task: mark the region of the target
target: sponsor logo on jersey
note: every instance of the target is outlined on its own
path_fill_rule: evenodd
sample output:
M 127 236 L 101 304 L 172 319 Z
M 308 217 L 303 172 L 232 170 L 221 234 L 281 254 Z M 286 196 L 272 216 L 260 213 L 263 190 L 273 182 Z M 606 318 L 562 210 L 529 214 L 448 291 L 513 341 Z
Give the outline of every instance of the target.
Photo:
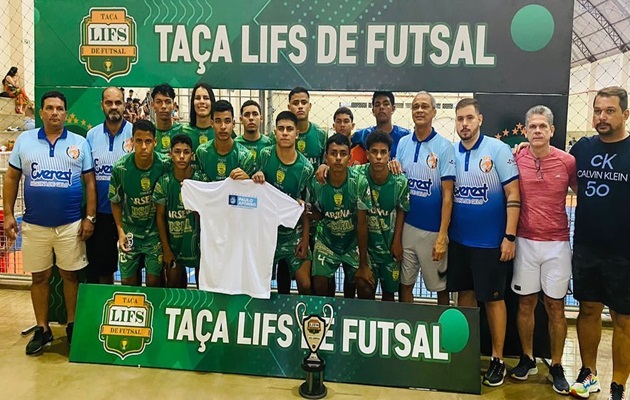
M 257 204 L 258 198 L 254 197 L 245 196 L 239 195 L 228 195 L 228 205 L 231 206 L 241 208 L 249 208 L 247 209 L 257 208 Z
M 129 153 L 134 150 L 132 149 L 134 148 L 133 141 L 131 138 L 129 138 L 123 141 L 122 148 L 125 153 Z
M 143 191 L 146 191 L 150 189 L 151 183 L 150 179 L 147 177 L 142 177 L 140 181 L 140 184 Z
M 479 167 L 481 171 L 485 173 L 489 173 L 493 168 L 493 162 L 490 156 L 483 156 L 481 160 L 480 159 Z
M 432 153 L 430 153 L 427 157 L 426 162 L 427 166 L 431 169 L 436 169 L 438 164 L 438 159 L 436 154 Z
M 102 322 L 99 331 L 99 339 L 102 343 L 106 352 L 116 355 L 124 360 L 127 356 L 141 354 L 152 341 L 153 326 L 152 326 L 154 309 L 152 303 L 146 299 L 146 294 L 138 293 L 127 293 L 115 292 L 112 298 L 105 303 L 103 310 Z
M 112 7 L 93 7 L 83 19 L 80 28 L 80 39 L 79 58 L 81 63 L 85 65 L 86 70 L 90 75 L 103 77 L 108 82 L 116 76 L 125 76 L 130 72 L 132 67 L 138 60 L 137 29 L 135 19 L 128 15 L 126 8 Z
M 476 204 L 480 204 L 484 203 L 488 201 L 488 194 L 489 188 L 487 184 L 482 185 L 484 186 L 465 186 L 461 185 L 454 188 L 454 193 L 455 201 L 461 203 Z
M 171 145 L 171 140 L 169 135 L 168 137 L 168 133 L 165 133 L 163 137 L 162 135 L 161 141 L 162 147 L 165 149 L 170 149 Z
M 68 147 L 67 146 L 66 153 L 71 159 L 75 160 L 79 158 L 81 151 L 75 146 L 72 145 Z
M 281 170 L 277 170 L 276 175 L 276 179 L 277 183 L 282 184 L 285 178 L 285 172 Z
M 42 169 L 37 162 L 31 163 L 31 178 L 30 187 L 36 187 L 40 186 L 49 187 L 67 187 L 72 185 L 72 170 L 63 171 Z
M 225 163 L 223 162 L 219 162 L 217 165 L 217 172 L 220 176 L 224 176 L 227 168 Z
M 427 197 L 431 195 L 431 189 L 433 182 L 430 178 L 428 180 L 408 178 L 408 185 L 410 190 L 410 194 L 416 196 L 423 197 Z
M 304 152 L 304 151 L 306 147 L 306 142 L 303 140 L 298 140 L 297 145 L 297 147 L 300 152 Z
M 108 180 L 111 175 L 113 170 L 113 166 L 109 164 L 105 164 L 101 163 L 101 160 L 97 158 L 94 158 L 94 166 L 96 178 L 98 180 Z
M 341 206 L 341 205 L 343 201 L 343 194 L 341 193 L 335 193 L 333 197 L 334 202 L 336 206 Z

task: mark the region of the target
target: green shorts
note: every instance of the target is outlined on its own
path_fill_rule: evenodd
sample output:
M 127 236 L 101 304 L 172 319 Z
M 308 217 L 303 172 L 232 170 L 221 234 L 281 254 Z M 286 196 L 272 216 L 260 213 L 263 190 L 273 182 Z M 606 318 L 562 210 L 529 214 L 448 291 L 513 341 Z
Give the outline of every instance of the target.
M 158 241 L 156 242 L 152 241 L 145 245 L 141 245 L 139 246 L 135 244 L 131 251 L 125 253 L 119 250 L 119 255 L 118 259 L 119 263 L 121 278 L 125 279 L 136 275 L 138 269 L 141 256 L 144 255 L 144 260 L 146 271 L 147 273 L 158 277 L 161 273 L 163 256 L 161 243 Z
M 390 253 L 378 253 L 368 252 L 369 255 L 370 265 L 375 281 L 380 281 L 382 292 L 394 293 L 398 291 L 400 280 L 400 264 L 395 262 Z
M 352 281 L 354 278 L 354 273 L 358 268 L 359 263 L 358 256 L 358 249 L 352 249 L 343 254 L 336 254 L 324 244 L 316 239 L 313 253 L 312 264 L 312 276 L 324 276 L 330 278 L 334 277 L 335 273 L 340 265 L 341 263 L 346 264 L 351 267 L 347 274 Z
M 273 264 L 275 265 L 278 261 L 283 260 L 288 264 L 291 278 L 294 278 L 296 273 L 305 261 L 310 261 L 312 257 L 311 249 L 307 245 L 307 254 L 305 259 L 298 259 L 295 255 L 295 250 L 297 245 L 301 239 L 301 232 L 295 232 L 294 234 L 278 236 L 278 239 Z

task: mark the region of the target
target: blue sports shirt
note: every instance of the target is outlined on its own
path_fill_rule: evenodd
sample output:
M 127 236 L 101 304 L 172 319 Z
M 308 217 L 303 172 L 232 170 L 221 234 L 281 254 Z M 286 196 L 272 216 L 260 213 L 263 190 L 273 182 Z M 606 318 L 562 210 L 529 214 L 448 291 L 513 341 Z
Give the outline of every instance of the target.
M 401 163 L 403 171 L 407 177 L 410 191 L 410 211 L 405 214 L 405 222 L 417 228 L 432 232 L 439 232 L 441 221 L 442 195 L 442 180 L 455 180 L 455 157 L 453 145 L 445 138 L 432 129 L 431 133 L 424 141 L 419 141 L 414 133 L 403 137 L 399 143 L 396 159 Z
M 93 165 L 89 147 L 86 140 L 82 137 L 65 129 L 54 145 L 49 142 L 42 128 L 23 132 L 17 139 L 9 159 L 9 163 L 11 167 L 22 172 L 24 176 L 24 196 L 26 209 L 23 220 L 29 223 L 47 227 L 54 227 L 72 223 L 82 218 L 82 189 L 81 174 L 93 172 Z
M 391 149 L 391 157 L 396 157 L 398 144 L 401 138 L 410 134 L 411 131 L 398 125 L 394 125 L 393 129 L 390 133 L 393 143 Z M 366 145 L 367 138 L 370 134 L 376 130 L 376 125 L 371 127 L 362 129 L 357 131 L 352 135 L 351 140 L 352 145 L 360 144 L 364 149 L 367 149 L 367 143 Z
M 456 144 L 456 177 L 454 187 L 454 202 L 449 234 L 450 239 L 466 246 L 482 248 L 499 248 L 504 237 L 507 218 L 506 213 L 506 200 L 503 186 L 518 178 L 518 169 L 509 146 L 497 139 L 481 134 L 475 145 L 468 151 L 460 142 Z

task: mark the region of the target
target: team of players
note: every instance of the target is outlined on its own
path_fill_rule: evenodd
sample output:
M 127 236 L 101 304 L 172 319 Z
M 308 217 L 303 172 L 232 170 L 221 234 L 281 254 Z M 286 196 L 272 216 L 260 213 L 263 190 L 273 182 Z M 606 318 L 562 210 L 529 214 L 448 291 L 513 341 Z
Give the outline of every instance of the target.
M 352 111 L 341 107 L 333 117 L 336 134 L 327 139 L 324 131 L 308 120 L 311 105 L 307 89 L 295 88 L 289 95 L 289 110 L 278 114 L 273 136 L 261 135 L 261 107 L 254 101 L 246 101 L 240 109 L 245 134 L 234 140 L 234 110 L 227 101 L 215 101 L 211 87 L 201 83 L 193 89 L 190 125 L 182 126 L 172 121 L 174 90 L 166 84 L 153 89 L 156 124 L 141 120 L 131 126 L 122 119 L 123 94 L 118 88 L 106 88 L 101 99 L 106 121 L 87 133 L 87 149 L 92 154 L 98 198 L 98 213 L 91 213 L 88 200 L 87 220 L 96 226 L 87 246 L 92 281 L 109 282 L 119 263 L 123 284 L 139 285 L 139 267 L 145 265 L 147 286 L 185 286 L 184 266 L 199 267 L 199 223 L 195 214 L 183 209 L 180 183 L 185 179 L 215 181 L 229 178 L 268 182 L 295 199 L 310 203 L 296 229 L 279 228 L 275 261 L 296 280 L 300 294 L 334 294 L 334 272 L 342 265 L 347 275 L 346 296 L 373 299 L 379 281 L 385 300 L 391 300 L 400 288 L 400 301 L 413 301 L 412 290 L 420 269 L 427 289 L 437 292 L 439 304 L 448 304 L 448 292 L 458 292 L 459 306 L 476 306 L 478 301 L 485 303 L 492 339 L 492 359 L 483 381 L 490 386 L 502 385 L 506 371 L 502 360 L 506 321 L 504 297 L 509 261 L 516 257 L 512 289 L 521 295 L 518 324 L 524 354 L 511 376 L 520 380 L 537 371 L 532 349 L 533 310 L 541 288 L 550 320 L 552 347 L 551 379 L 557 392 L 585 397 L 599 389 L 595 365 L 598 337 L 577 325 L 581 342 L 590 344 L 582 352 L 584 366 L 574 386 L 568 387 L 560 362 L 566 330 L 563 305 L 572 267 L 564 202 L 568 186 L 577 191 L 579 204 L 576 221 L 574 265 L 576 298 L 582 300 L 579 323 L 596 328 L 603 303 L 611 307 L 617 334 L 612 344 L 617 363 L 611 394 L 621 391 L 627 375 L 628 296 L 623 294 L 623 284 L 628 284 L 627 256 L 611 246 L 620 236 L 606 235 L 610 240 L 594 237 L 602 210 L 616 206 L 627 190 L 622 184 L 629 162 L 613 159 L 626 148 L 627 93 L 619 88 L 607 88 L 596 95 L 594 123 L 600 137 L 576 143 L 573 157 L 548 145 L 553 131 L 553 115 L 545 106 L 533 107 L 526 116 L 526 131 L 531 146 L 513 157 L 509 148 L 498 140 L 479 134 L 483 118 L 475 99 L 464 99 L 456 105 L 456 128 L 461 140 L 455 147 L 432 129 L 437 106 L 431 94 L 422 91 L 412 101 L 413 133 L 390 122 L 395 106 L 392 92 L 375 92 L 372 101 L 377 126 L 352 133 Z M 21 172 L 19 155 L 10 164 Z M 610 221 L 616 228 L 627 213 Z M 613 169 L 598 176 L 594 168 Z M 596 291 L 587 282 L 602 282 Z M 84 166 L 83 174 L 92 172 Z

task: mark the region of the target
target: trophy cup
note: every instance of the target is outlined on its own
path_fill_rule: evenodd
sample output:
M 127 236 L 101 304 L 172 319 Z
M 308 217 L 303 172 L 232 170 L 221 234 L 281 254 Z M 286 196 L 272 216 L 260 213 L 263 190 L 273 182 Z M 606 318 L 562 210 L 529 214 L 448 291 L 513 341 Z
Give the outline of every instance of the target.
M 303 359 L 301 366 L 306 373 L 306 381 L 299 387 L 299 393 L 302 397 L 310 399 L 320 399 L 326 396 L 327 390 L 324 384 L 324 379 L 325 361 L 317 353 L 329 329 L 333 316 L 333 307 L 329 304 L 325 304 L 323 308 L 324 317 L 313 314 L 306 316 L 306 304 L 301 302 L 296 305 L 295 311 L 296 315 L 296 320 L 309 349 L 309 355 Z M 328 310 L 329 316 L 325 315 Z

